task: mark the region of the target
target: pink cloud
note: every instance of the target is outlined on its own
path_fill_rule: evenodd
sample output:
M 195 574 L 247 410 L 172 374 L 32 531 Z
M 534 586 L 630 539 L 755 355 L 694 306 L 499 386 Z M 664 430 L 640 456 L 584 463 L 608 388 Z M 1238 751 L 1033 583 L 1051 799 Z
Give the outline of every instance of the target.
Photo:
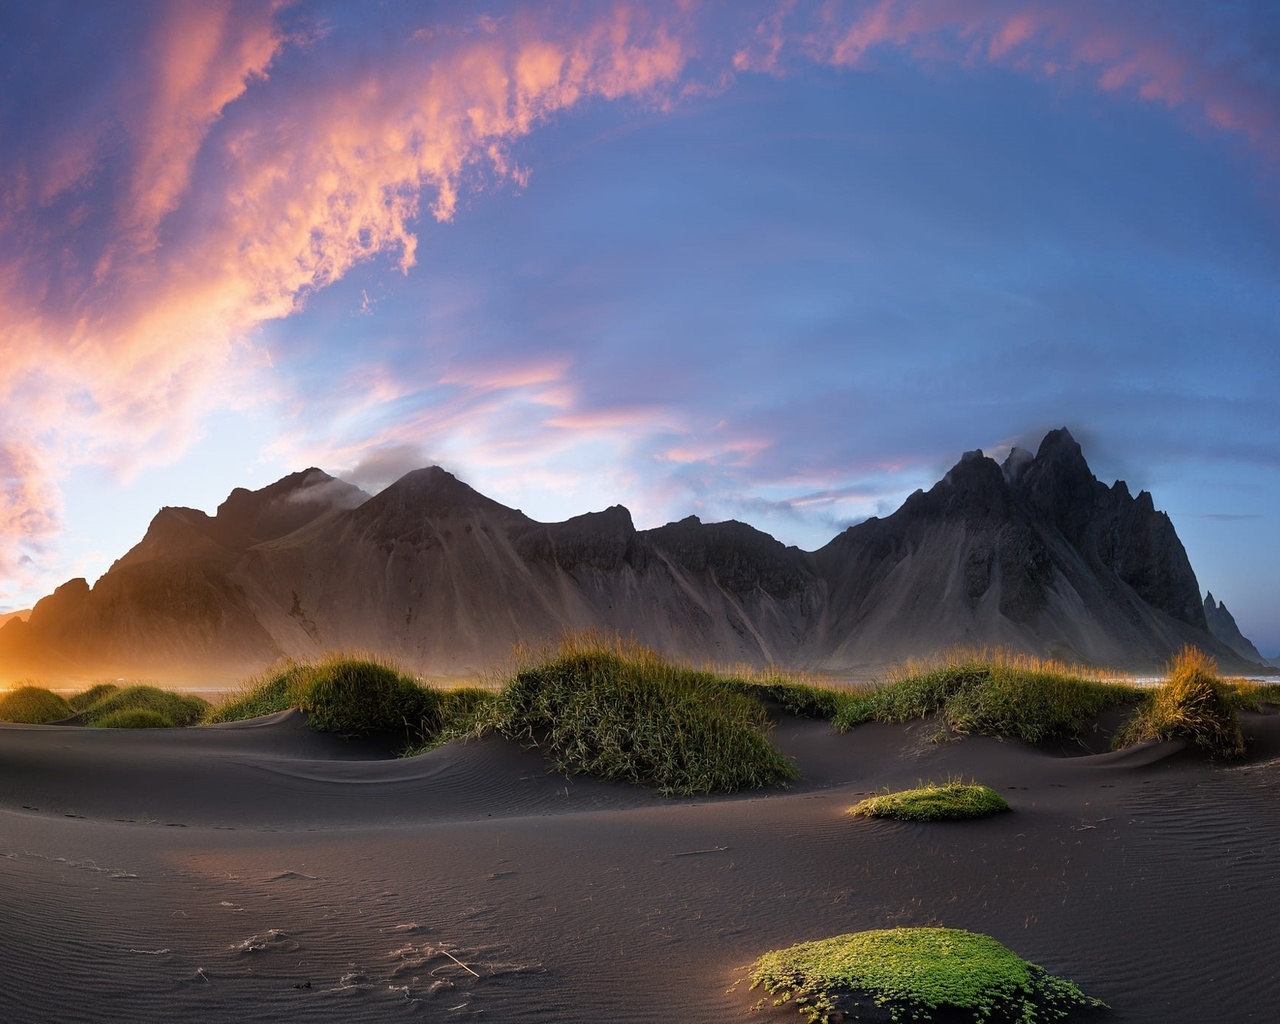
M 407 271 L 415 263 L 421 202 L 439 221 L 453 218 L 463 191 L 496 180 L 524 181 L 525 171 L 510 157 L 509 146 L 544 120 L 589 98 L 633 98 L 663 106 L 659 91 L 674 84 L 687 58 L 684 42 L 658 20 L 625 5 L 600 10 L 584 25 L 549 16 L 489 22 L 480 34 L 402 48 L 377 67 L 349 68 L 291 91 L 268 77 L 286 42 L 274 18 L 280 5 L 193 2 L 160 5 L 117 95 L 104 99 L 125 127 L 129 160 L 117 183 L 114 224 L 88 271 L 62 266 L 74 301 L 56 303 L 16 242 L 43 253 L 83 246 L 81 212 L 40 215 L 93 179 L 115 142 L 95 133 L 54 147 L 47 166 L 24 169 L 1 195 L 0 223 L 11 241 L 0 254 L 0 427 L 23 444 L 0 520 L 1 564 L 13 565 L 20 549 L 56 532 L 58 474 L 89 461 L 127 475 L 142 463 L 173 459 L 189 445 L 206 410 L 261 398 L 266 360 L 252 339 L 259 324 L 294 313 L 312 291 L 339 279 L 357 262 L 389 254 Z M 571 401 L 553 368 L 517 379 L 493 378 L 488 388 L 563 409 Z M 350 418 L 397 393 L 391 381 L 370 379 Z M 221 168 L 214 190 L 191 195 L 198 160 Z M 430 421 L 407 424 L 430 435 Z M 478 400 L 471 394 L 461 403 L 474 412 Z
M 128 130 L 139 144 L 121 227 L 123 236 L 145 253 L 155 248 L 162 219 L 176 208 L 189 185 L 194 161 L 210 127 L 228 105 L 244 94 L 251 80 L 263 78 L 284 41 L 271 15 L 280 4 L 258 5 L 235 4 L 228 0 L 189 0 L 164 6 L 154 26 L 154 36 L 147 48 L 155 55 L 136 82 L 145 98 Z
M 1203 13 L 1181 7 L 1175 19 L 1160 5 L 1118 5 L 1086 0 L 1066 4 L 1039 0 L 874 0 L 862 3 L 831 2 L 817 7 L 798 6 L 786 0 L 757 25 L 755 42 L 734 56 L 738 69 L 774 72 L 807 59 L 850 69 L 865 64 L 879 50 L 899 51 L 926 63 L 973 65 L 986 62 L 1049 78 L 1070 73 L 1104 91 L 1123 93 L 1190 114 L 1216 129 L 1241 133 L 1271 157 L 1280 156 L 1280 100 L 1253 78 L 1249 60 L 1227 61 L 1215 56 L 1213 35 L 1208 24 L 1180 36 L 1175 29 L 1188 17 L 1194 23 Z
M 38 561 L 46 544 L 54 540 L 60 531 L 61 496 L 42 462 L 41 453 L 29 440 L 10 436 L 0 444 L 0 606 L 22 599 L 24 588 L 42 579 L 42 567 Z
M 394 259 L 406 273 L 415 265 L 425 213 L 441 223 L 453 219 L 478 189 L 528 182 L 515 147 L 541 124 L 589 101 L 629 100 L 660 111 L 696 89 L 690 67 L 718 88 L 746 70 L 780 74 L 805 61 L 856 69 L 884 50 L 964 68 L 989 63 L 1186 112 L 1214 129 L 1241 134 L 1270 156 L 1280 155 L 1280 114 L 1275 93 L 1251 77 L 1246 62 L 1215 59 L 1200 33 L 1176 34 L 1159 6 L 974 0 L 873 0 L 865 3 L 775 4 L 760 18 L 756 6 L 616 5 L 544 10 L 416 34 L 371 63 L 352 62 L 299 81 L 279 70 L 305 48 L 281 29 L 282 4 L 224 0 L 157 4 L 121 70 L 50 145 L 3 157 L 7 177 L 0 186 L 0 429 L 4 430 L 6 495 L 0 509 L 0 571 L 16 573 L 23 552 L 56 536 L 59 475 L 92 463 L 123 473 L 182 454 L 208 410 L 278 398 L 256 331 L 266 322 L 291 315 L 315 292 L 373 257 Z M 327 451 L 354 466 L 364 445 L 414 444 L 448 452 L 450 438 L 479 438 L 479 458 L 514 459 L 563 450 L 573 432 L 687 436 L 668 410 L 645 408 L 582 409 L 565 365 L 549 365 L 430 381 L 457 389 L 445 403 L 392 425 L 377 421 L 377 409 L 423 385 L 374 376 L 335 396 L 331 419 L 349 431 Z M 669 444 L 669 458 L 687 461 L 719 457 L 692 444 Z M 110 226 L 96 242 L 91 230 L 97 201 L 107 202 Z M 317 449 L 318 439 L 301 434 L 281 439 L 282 450 Z M 88 194 L 113 174 L 115 189 Z M 726 449 L 746 461 L 755 451 Z

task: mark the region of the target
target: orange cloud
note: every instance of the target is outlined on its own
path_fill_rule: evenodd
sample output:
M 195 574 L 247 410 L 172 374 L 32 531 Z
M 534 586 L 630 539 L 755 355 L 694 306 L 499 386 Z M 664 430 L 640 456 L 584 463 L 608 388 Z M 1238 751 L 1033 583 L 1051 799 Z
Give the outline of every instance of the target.
M 251 80 L 262 78 L 284 42 L 272 16 L 279 3 L 245 7 L 227 1 L 186 0 L 162 7 L 149 48 L 155 55 L 138 82 L 147 97 L 129 131 L 139 144 L 121 225 L 121 236 L 143 253 L 154 250 L 163 218 L 177 207 L 190 182 L 193 164 L 210 126 L 228 105 L 243 95 Z
M 1280 155 L 1280 112 L 1275 101 L 1250 81 L 1248 67 L 1215 64 L 1205 35 L 1180 36 L 1152 17 L 1155 10 L 1081 0 L 1068 4 L 1035 0 L 871 0 L 854 3 L 835 0 L 815 8 L 783 0 L 757 25 L 754 38 L 733 56 L 736 69 L 778 73 L 802 59 L 849 68 L 861 66 L 879 49 L 899 50 L 922 61 L 968 65 L 985 61 L 1048 77 L 1072 71 L 1105 91 L 1129 92 L 1143 100 L 1190 112 L 1217 129 L 1242 133 L 1273 157 Z
M 164 462 L 186 449 L 205 411 L 261 396 L 264 360 L 252 341 L 255 327 L 296 311 L 309 293 L 342 277 L 356 262 L 391 253 L 407 271 L 415 262 L 420 201 L 441 221 L 454 216 L 461 193 L 490 177 L 522 180 L 507 148 L 541 121 L 588 98 L 654 97 L 677 78 L 687 57 L 684 43 L 663 25 L 625 6 L 602 10 L 589 25 L 575 27 L 553 17 L 492 23 L 478 36 L 402 48 L 384 64 L 308 85 L 304 93 L 271 92 L 268 74 L 286 42 L 273 17 L 280 6 L 194 1 L 162 5 L 117 105 L 131 145 L 112 230 L 86 276 L 70 263 L 60 268 L 73 301 L 55 304 L 19 247 L 7 245 L 0 263 L 0 418 L 11 447 L 5 501 L 0 518 L 0 568 L 12 575 L 21 550 L 57 532 L 59 474 L 90 461 L 127 474 L 143 460 Z M 75 244 L 87 209 L 47 226 L 30 212 L 71 200 L 106 158 L 107 141 L 93 136 L 60 148 L 44 190 L 33 195 L 34 172 L 6 188 L 0 222 L 9 238 L 46 251 Z M 222 165 L 220 191 L 189 197 L 197 158 Z M 247 96 L 255 102 L 238 106 L 235 123 L 224 122 L 228 107 Z M 547 386 L 544 399 L 563 406 L 566 394 Z M 380 401 L 390 394 L 385 382 L 370 391 Z M 522 383 L 553 384 L 546 374 Z
M 157 5 L 114 95 L 92 99 L 104 125 L 75 125 L 35 157 L 7 154 L 0 186 L 0 429 L 4 437 L 5 496 L 0 507 L 0 571 L 15 575 L 23 552 L 56 535 L 59 475 L 91 463 L 125 473 L 183 452 L 208 410 L 273 396 L 256 332 L 266 322 L 291 315 L 309 296 L 372 257 L 391 257 L 407 272 L 416 261 L 423 212 L 447 222 L 457 214 L 468 193 L 501 182 L 525 183 L 514 147 L 542 122 L 588 101 L 632 99 L 658 110 L 686 93 L 693 58 L 701 58 L 700 72 L 717 84 L 731 69 L 785 73 L 789 60 L 857 67 L 879 48 L 893 48 L 925 61 L 992 62 L 1033 74 L 1074 74 L 1101 89 L 1192 112 L 1222 130 L 1242 133 L 1271 154 L 1280 152 L 1280 113 L 1238 70 L 1211 66 L 1194 44 L 1163 31 L 1124 6 L 994 2 L 992 0 L 875 0 L 857 4 L 778 4 L 761 20 L 735 6 L 582 6 L 485 20 L 465 29 L 423 32 L 368 62 L 296 81 L 279 72 L 290 56 L 302 63 L 303 50 L 281 29 L 282 3 L 188 0 Z M 529 436 L 552 445 L 569 431 L 680 430 L 663 410 L 574 408 L 575 389 L 551 370 L 459 384 L 460 394 L 444 407 L 394 425 L 378 425 L 351 445 L 461 436 L 483 411 L 491 439 L 497 426 L 519 424 Z M 400 382 L 367 381 L 349 399 L 359 414 L 403 392 Z M 544 430 L 528 432 L 529 407 Z
M 11 437 L 0 443 L 0 539 L 10 543 L 0 542 L 0 604 L 8 604 L 20 598 L 23 588 L 41 580 L 38 558 L 44 545 L 55 538 L 59 531 L 60 494 L 41 466 L 41 454 L 29 442 Z

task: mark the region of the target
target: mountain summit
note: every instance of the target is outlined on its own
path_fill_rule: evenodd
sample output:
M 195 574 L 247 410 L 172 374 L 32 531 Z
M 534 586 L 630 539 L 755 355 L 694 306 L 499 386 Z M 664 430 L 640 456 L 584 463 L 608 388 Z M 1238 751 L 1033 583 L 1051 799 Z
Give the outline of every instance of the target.
M 1195 575 L 1171 522 L 1145 491 L 1133 496 L 1122 480 L 1108 487 L 1094 477 L 1076 440 L 1064 428 L 1047 434 L 1035 454 L 1015 447 L 1000 465 L 980 451 L 966 452 L 933 488 L 912 494 L 895 514 L 853 525 L 816 552 L 803 552 L 738 521 L 706 524 L 694 517 L 640 532 L 622 505 L 545 525 L 484 496 L 438 466 L 411 472 L 374 497 L 312 468 L 257 491 L 235 490 L 213 515 L 179 507 L 160 510 L 144 537 L 93 586 L 75 579 L 35 605 L 28 621 L 11 620 L 0 629 L 0 675 L 102 674 L 226 679 L 258 670 L 281 656 L 303 658 L 336 648 L 375 650 L 430 674 L 468 673 L 501 665 L 515 644 L 555 639 L 565 630 L 592 627 L 621 632 L 678 659 L 853 672 L 960 644 L 997 645 L 1062 660 L 1141 670 L 1157 669 L 1183 643 L 1197 644 L 1231 667 L 1246 668 L 1261 660 L 1211 597 L 1202 601 Z

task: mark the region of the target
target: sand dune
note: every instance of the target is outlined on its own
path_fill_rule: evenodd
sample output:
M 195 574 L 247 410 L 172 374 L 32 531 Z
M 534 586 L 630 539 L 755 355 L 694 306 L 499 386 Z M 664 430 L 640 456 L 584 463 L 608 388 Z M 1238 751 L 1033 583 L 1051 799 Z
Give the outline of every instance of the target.
M 540 757 L 499 739 L 447 746 L 411 760 L 374 760 L 378 750 L 311 733 L 296 712 L 232 726 L 131 732 L 0 725 L 0 945 L 7 951 L 0 1019 L 11 1022 L 460 1020 L 720 1023 L 745 1018 L 753 996 L 725 992 L 742 966 L 766 949 L 862 928 L 935 923 L 985 932 L 1111 1004 L 1116 1022 L 1274 1021 L 1280 981 L 1271 948 L 1280 901 L 1276 872 L 1280 830 L 1280 717 L 1244 716 L 1254 753 L 1241 767 L 1213 765 L 1173 743 L 1077 757 L 984 738 L 931 744 L 932 727 L 868 725 L 839 736 L 820 723 L 785 721 L 774 739 L 804 770 L 805 780 L 787 791 L 691 801 L 666 800 L 643 790 L 546 774 Z M 1015 808 L 1011 815 L 955 825 L 913 825 L 849 819 L 842 812 L 866 792 L 957 775 L 995 785 Z M 796 1013 L 768 1010 L 754 1020 L 800 1020 Z

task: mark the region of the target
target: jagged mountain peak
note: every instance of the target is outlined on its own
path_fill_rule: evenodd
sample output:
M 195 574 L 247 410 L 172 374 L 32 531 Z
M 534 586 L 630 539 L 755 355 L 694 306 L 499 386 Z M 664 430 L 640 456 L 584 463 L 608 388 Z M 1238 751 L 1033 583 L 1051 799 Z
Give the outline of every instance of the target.
M 1203 602 L 1206 624 L 1210 633 L 1241 657 L 1250 662 L 1264 665 L 1268 663 L 1251 641 L 1242 634 L 1234 618 L 1224 602 L 1216 602 L 1211 592 L 1207 592 Z
M 935 519 L 957 516 L 968 522 L 1007 515 L 1009 493 L 1001 467 L 979 449 L 964 453 L 958 462 L 929 490 L 914 492 L 897 512 L 888 518 L 887 522 L 900 522 L 915 519 Z
M 1205 632 L 1206 613 L 1230 619 L 1211 594 L 1204 598 L 1171 523 L 1145 491 L 1134 499 L 1122 481 L 1107 488 L 1092 475 L 1074 438 L 1064 429 L 1048 434 L 1035 455 L 1016 447 L 999 464 L 980 450 L 967 451 L 930 490 L 915 492 L 896 513 L 851 527 L 817 552 L 804 553 L 737 521 L 705 524 L 695 515 L 639 533 L 622 504 L 546 525 L 488 498 L 437 465 L 412 471 L 373 498 L 313 467 L 258 490 L 235 489 L 212 517 L 192 508 L 161 509 L 143 543 L 91 590 L 78 580 L 36 606 L 29 623 L 9 623 L 0 637 L 0 663 L 110 665 L 105 674 L 143 674 L 166 658 L 207 667 L 213 659 L 257 669 L 281 654 L 302 658 L 331 646 L 377 650 L 431 672 L 491 666 L 517 642 L 537 642 L 578 627 L 617 630 L 679 657 L 832 668 L 921 655 L 954 643 L 990 643 L 1071 660 L 1155 667 L 1183 643 L 1199 643 L 1229 664 L 1246 651 L 1225 621 L 1219 639 Z
M 1082 448 L 1066 426 L 1048 431 L 1039 446 L 1036 455 L 1037 460 L 1084 462 Z
M 402 521 L 415 521 L 423 517 L 464 512 L 486 514 L 500 520 L 511 519 L 530 521 L 518 510 L 512 509 L 482 494 L 440 466 L 430 466 L 406 473 L 358 510 L 360 517 L 369 520 L 381 520 L 386 525 Z
M 364 491 L 313 467 L 288 475 L 259 489 L 234 488 L 211 517 L 199 509 L 166 505 L 153 518 L 142 540 L 112 566 L 112 570 L 156 559 L 214 559 L 241 552 L 258 543 L 284 537 L 329 511 L 356 508 L 370 497 Z
M 598 529 L 608 532 L 619 532 L 633 535 L 636 531 L 632 515 L 629 509 L 621 504 L 615 504 L 601 511 L 584 513 L 569 519 L 558 525 L 565 527 L 576 527 L 586 529 Z
M 327 511 L 352 509 L 366 502 L 369 496 L 362 490 L 315 467 L 288 475 L 258 490 L 235 488 L 217 510 L 214 536 L 228 547 L 239 548 L 288 535 Z

